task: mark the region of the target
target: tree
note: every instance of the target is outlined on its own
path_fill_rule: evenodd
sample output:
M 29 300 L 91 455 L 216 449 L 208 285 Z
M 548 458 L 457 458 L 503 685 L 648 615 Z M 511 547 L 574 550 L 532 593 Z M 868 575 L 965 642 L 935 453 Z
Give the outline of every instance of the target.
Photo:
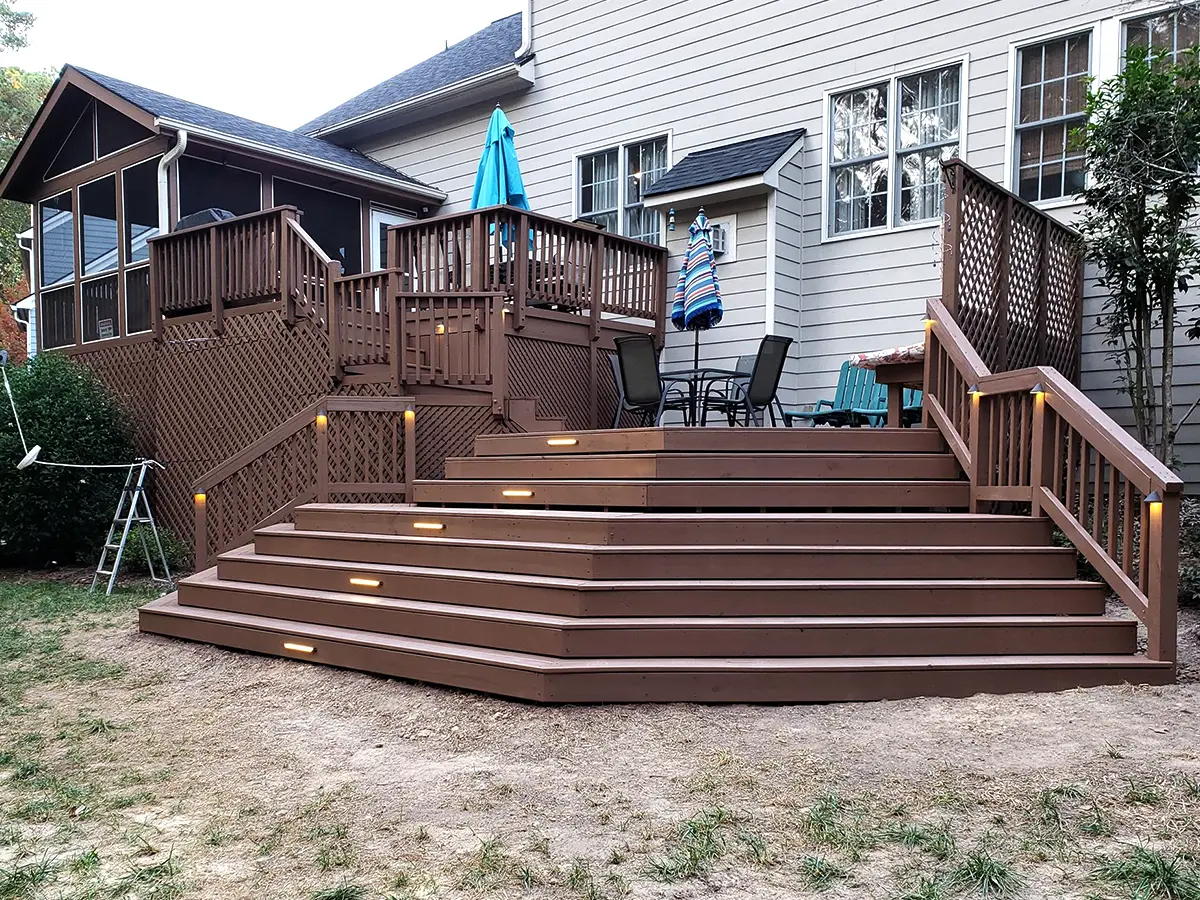
M 0 71 L 0 167 L 7 164 L 53 83 L 55 75 L 48 73 L 28 72 L 16 67 L 2 67 Z M 23 277 L 17 235 L 29 228 L 29 206 L 11 201 L 0 201 L 0 288 L 12 286 Z M 0 0 L 0 17 L 3 16 L 4 3 Z
M 6 0 L 0 0 L 0 50 L 13 50 L 20 49 L 26 46 L 28 32 L 34 21 L 32 14 L 14 10 L 11 3 Z
M 1200 206 L 1200 61 L 1195 50 L 1185 51 L 1174 64 L 1167 56 L 1152 57 L 1142 48 L 1130 48 L 1121 74 L 1089 87 L 1086 126 L 1078 137 L 1087 157 L 1089 182 L 1083 196 L 1087 204 L 1080 223 L 1088 258 L 1100 267 L 1099 283 L 1108 293 L 1100 319 L 1125 391 L 1130 399 L 1138 439 L 1164 463 L 1172 464 L 1178 424 L 1174 421 L 1173 382 L 1175 331 L 1178 320 L 1177 293 L 1186 293 L 1200 270 L 1200 245 L 1189 227 Z M 1200 322 L 1187 335 L 1200 335 Z

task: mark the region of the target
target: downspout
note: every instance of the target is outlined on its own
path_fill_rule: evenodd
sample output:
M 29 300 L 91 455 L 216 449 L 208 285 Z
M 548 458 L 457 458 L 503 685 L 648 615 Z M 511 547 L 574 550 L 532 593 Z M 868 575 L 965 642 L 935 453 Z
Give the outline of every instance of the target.
M 515 59 L 520 62 L 530 55 L 532 48 L 532 20 L 534 0 L 527 0 L 522 16 L 522 42 L 515 54 Z
M 176 143 L 160 160 L 158 166 L 158 226 L 159 234 L 164 235 L 170 232 L 169 194 L 169 180 L 168 175 L 170 167 L 183 153 L 187 147 L 188 137 L 187 131 L 183 129 L 178 129 Z

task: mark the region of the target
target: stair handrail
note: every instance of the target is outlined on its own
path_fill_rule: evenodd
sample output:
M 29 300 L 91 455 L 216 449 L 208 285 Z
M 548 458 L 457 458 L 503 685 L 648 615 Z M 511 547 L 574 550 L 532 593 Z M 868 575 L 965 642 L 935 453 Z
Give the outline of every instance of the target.
M 932 298 L 927 305 L 924 389 L 926 424 L 939 429 L 969 476 L 972 513 L 984 502 L 1029 502 L 1032 516 L 1049 518 L 1148 629 L 1147 658 L 1176 663 L 1180 510 L 1183 482 L 1057 370 L 1046 365 L 993 374 L 984 366 L 960 327 L 941 302 Z
M 297 506 L 312 502 L 327 502 L 333 492 L 404 494 L 406 500 L 411 498 L 411 488 L 416 476 L 415 398 L 398 396 L 376 397 L 326 396 L 306 405 L 282 423 L 217 466 L 198 477 L 192 486 L 195 529 L 194 548 L 196 570 L 207 568 L 216 554 L 249 542 L 256 530 L 283 521 Z M 228 479 L 235 477 L 270 453 L 279 449 L 310 427 L 313 431 L 314 464 L 310 480 L 306 472 L 296 469 L 289 472 L 292 493 L 282 504 L 261 514 L 250 526 L 214 548 L 210 548 L 208 523 L 211 492 Z M 338 412 L 375 412 L 403 415 L 403 459 L 401 463 L 404 478 L 402 482 L 343 483 L 331 481 L 330 472 L 329 416 Z

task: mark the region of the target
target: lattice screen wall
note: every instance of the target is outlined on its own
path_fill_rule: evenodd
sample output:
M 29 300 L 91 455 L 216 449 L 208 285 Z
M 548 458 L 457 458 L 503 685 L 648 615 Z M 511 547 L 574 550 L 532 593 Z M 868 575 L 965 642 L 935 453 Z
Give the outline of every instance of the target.
M 537 398 L 537 415 L 546 418 L 558 418 L 564 420 L 570 429 L 585 429 L 591 426 L 590 400 L 587 388 L 590 353 L 587 347 L 531 338 L 509 336 L 509 394 L 515 398 Z

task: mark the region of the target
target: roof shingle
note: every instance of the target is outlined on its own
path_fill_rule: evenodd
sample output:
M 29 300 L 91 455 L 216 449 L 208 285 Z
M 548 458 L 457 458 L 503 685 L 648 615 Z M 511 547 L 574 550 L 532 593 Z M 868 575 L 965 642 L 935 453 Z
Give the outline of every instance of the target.
M 365 91 L 300 127 L 298 131 L 308 134 L 360 117 L 515 62 L 515 54 L 520 49 L 522 38 L 522 14 L 518 13 L 498 20 L 476 33 L 430 58 Z
M 655 196 L 763 174 L 805 133 L 805 129 L 797 129 L 766 136 L 737 142 L 689 154 L 660 178 L 645 192 L 645 196 Z
M 231 138 L 249 141 L 274 149 L 300 154 L 313 159 L 346 167 L 368 174 L 424 186 L 421 182 L 362 154 L 321 139 L 257 122 L 207 107 L 78 67 L 73 67 L 83 75 L 152 115 L 221 134 Z

